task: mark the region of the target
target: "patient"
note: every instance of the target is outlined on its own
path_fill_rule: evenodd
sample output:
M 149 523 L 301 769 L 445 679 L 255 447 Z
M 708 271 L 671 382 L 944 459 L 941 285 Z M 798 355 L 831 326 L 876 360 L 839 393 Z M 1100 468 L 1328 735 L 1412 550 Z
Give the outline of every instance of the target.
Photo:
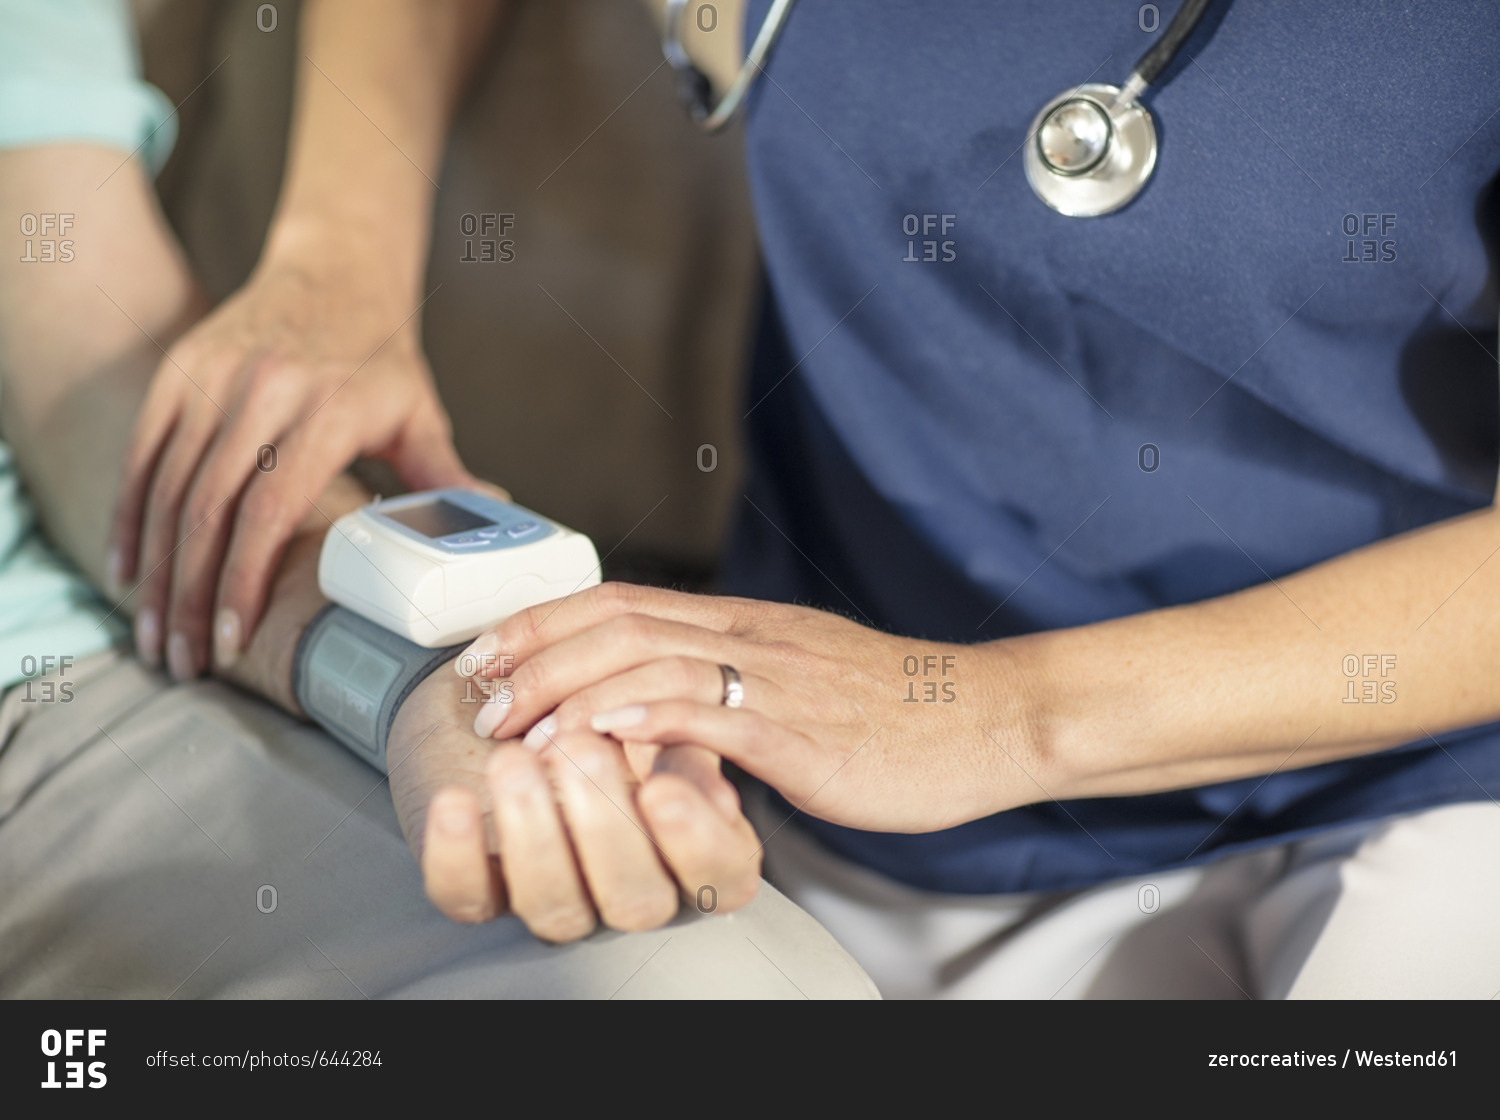
M 171 141 L 166 104 L 133 77 L 122 5 L 78 4 L 60 14 L 0 2 L 8 91 L 32 81 L 30 103 L 60 105 L 55 122 L 20 119 L 0 92 L 0 417 L 11 451 L 0 445 L 0 630 L 7 686 L 0 722 L 0 996 L 869 995 L 873 990 L 858 968 L 814 921 L 759 881 L 759 843 L 713 759 L 695 748 L 625 753 L 602 737 L 583 732 L 544 755 L 474 737 L 472 704 L 450 662 L 423 681 L 403 706 L 390 735 L 391 786 L 319 733 L 299 723 L 290 684 L 291 658 L 304 625 L 325 604 L 315 585 L 316 556 L 329 521 L 368 498 L 346 477 L 309 499 L 307 516 L 281 563 L 263 621 L 229 676 L 285 711 L 212 681 L 174 686 L 116 648 L 131 601 L 112 611 L 42 543 L 19 474 L 53 543 L 102 586 L 109 515 L 124 449 L 162 350 L 206 310 L 179 247 L 160 214 L 144 163 L 159 166 Z M 470 859 L 422 866 L 429 897 L 456 918 L 480 922 L 504 902 L 540 937 L 575 944 L 548 949 L 511 918 L 468 929 L 447 923 L 427 906 L 401 834 L 421 862 L 427 830 L 445 830 L 445 851 L 486 846 L 486 829 L 444 798 L 489 800 L 486 762 L 519 800 L 496 857 L 481 864 L 499 886 L 482 913 L 454 901 L 474 896 Z M 47 97 L 46 83 L 70 65 L 109 98 L 109 111 L 70 120 L 87 99 Z M 23 63 L 62 42 L 68 54 L 29 70 Z M 661 932 L 584 938 L 600 922 L 619 930 Z M 682 891 L 706 912 L 676 917 Z M 745 907 L 733 922 L 706 914 Z

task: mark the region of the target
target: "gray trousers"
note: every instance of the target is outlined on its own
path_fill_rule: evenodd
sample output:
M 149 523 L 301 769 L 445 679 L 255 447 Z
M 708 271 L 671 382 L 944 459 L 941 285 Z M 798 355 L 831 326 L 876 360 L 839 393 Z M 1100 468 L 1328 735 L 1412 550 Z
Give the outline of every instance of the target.
M 263 998 L 656 997 L 869 998 L 877 994 L 866 974 L 818 923 L 766 883 L 752 905 L 735 914 L 702 915 L 689 906 L 670 926 L 645 934 L 600 933 L 562 948 L 541 943 L 512 917 L 469 928 L 448 922 L 427 902 L 383 779 L 319 732 L 219 682 L 172 685 L 128 656 L 112 652 L 71 667 L 60 677 L 12 688 L 0 706 L 0 998 Z

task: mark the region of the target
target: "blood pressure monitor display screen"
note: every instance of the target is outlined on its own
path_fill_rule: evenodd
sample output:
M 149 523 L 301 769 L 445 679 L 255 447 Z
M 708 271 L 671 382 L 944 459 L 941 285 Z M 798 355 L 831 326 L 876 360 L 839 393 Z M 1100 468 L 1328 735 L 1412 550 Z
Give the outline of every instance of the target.
M 383 515 L 425 536 L 434 539 L 495 524 L 491 520 L 443 499 L 432 501 L 393 510 L 382 511 Z

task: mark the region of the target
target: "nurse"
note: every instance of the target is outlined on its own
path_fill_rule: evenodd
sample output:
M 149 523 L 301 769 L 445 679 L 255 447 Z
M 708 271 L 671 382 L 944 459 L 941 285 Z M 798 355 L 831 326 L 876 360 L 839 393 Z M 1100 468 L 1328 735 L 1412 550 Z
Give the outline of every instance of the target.
M 1500 805 L 1500 628 L 1496 357 L 1500 14 L 1478 3 L 1424 10 L 1333 4 L 1294 13 L 1216 2 L 1141 95 L 1160 143 L 1152 173 L 1119 208 L 1087 218 L 1039 198 L 1026 165 L 1039 157 L 1035 121 L 1057 92 L 1119 82 L 1174 11 L 1098 0 L 1062 13 L 1052 4 L 867 5 L 858 21 L 825 2 L 794 6 L 748 100 L 747 153 L 769 289 L 747 404 L 752 470 L 725 567 L 726 599 L 609 584 L 507 621 L 475 644 L 513 669 L 510 705 L 486 705 L 475 730 L 504 739 L 523 734 L 544 767 L 569 731 L 589 726 L 628 744 L 700 744 L 762 781 L 753 797 L 770 876 L 842 940 L 889 995 L 1479 996 L 1500 991 Z M 771 5 L 750 0 L 747 41 Z M 722 91 L 735 71 L 706 64 Z
M 1397 8 L 1286 12 L 1217 3 L 1145 95 L 1162 143 L 1154 175 L 1131 203 L 1102 217 L 1070 217 L 1037 199 L 1024 168 L 1037 112 L 1059 89 L 1119 80 L 1151 40 L 1136 4 L 1007 7 L 878 5 L 856 21 L 813 1 L 794 7 L 749 106 L 747 150 L 770 291 L 747 407 L 754 466 L 727 565 L 728 600 L 609 586 L 510 620 L 480 642 L 514 659 L 514 704 L 482 731 L 547 740 L 584 724 L 628 741 L 704 743 L 777 791 L 760 810 L 769 870 L 869 967 L 886 994 L 1493 995 L 1500 986 L 1500 872 L 1500 732 L 1496 472 L 1496 263 L 1500 15 L 1478 6 L 1429 10 L 1416 26 Z M 1391 77 L 1421 71 L 1423 95 L 1390 98 Z

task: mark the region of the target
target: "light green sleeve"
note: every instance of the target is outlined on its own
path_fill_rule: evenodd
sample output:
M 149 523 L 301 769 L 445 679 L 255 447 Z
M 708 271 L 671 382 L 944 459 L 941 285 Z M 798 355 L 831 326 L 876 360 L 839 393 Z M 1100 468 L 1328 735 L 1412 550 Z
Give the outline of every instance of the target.
M 159 90 L 143 81 L 131 13 L 126 0 L 0 0 L 0 149 L 73 142 L 96 143 L 140 155 L 154 175 L 165 161 L 176 136 L 175 110 Z M 0 442 L 0 688 L 55 667 L 62 656 L 78 659 L 122 641 L 127 632 L 126 620 L 103 603 L 87 581 L 46 544 L 8 447 Z
M 0 0 L 0 149 L 74 141 L 96 143 L 140 153 L 153 174 L 160 170 L 171 150 L 176 134 L 175 111 L 161 91 L 143 81 L 131 12 L 125 0 Z

